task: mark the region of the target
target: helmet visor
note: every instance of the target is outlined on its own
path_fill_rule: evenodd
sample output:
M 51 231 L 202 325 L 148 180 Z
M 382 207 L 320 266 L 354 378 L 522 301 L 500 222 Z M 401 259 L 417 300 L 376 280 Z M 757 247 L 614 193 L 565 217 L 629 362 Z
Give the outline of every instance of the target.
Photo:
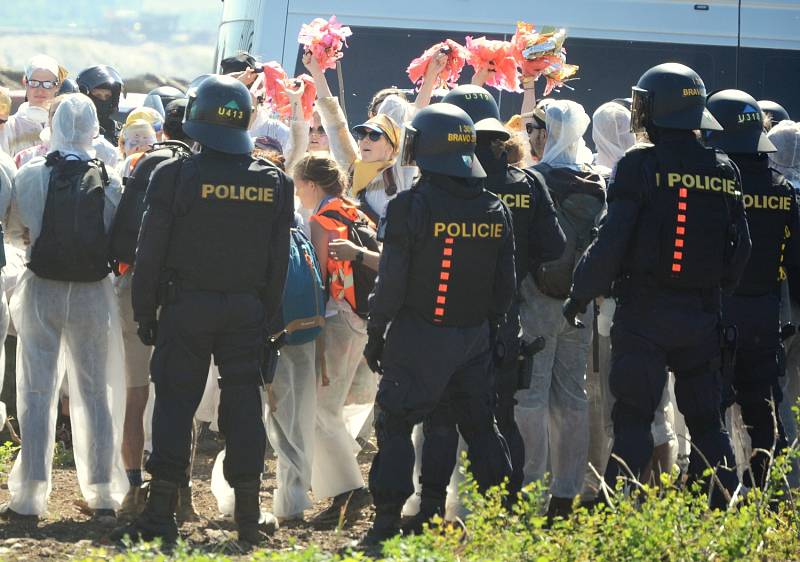
M 645 132 L 646 126 L 652 122 L 652 118 L 653 96 L 649 91 L 636 87 L 632 87 L 631 114 L 631 127 L 630 129 L 632 133 L 638 133 Z
M 418 131 L 409 125 L 405 125 L 404 130 L 404 138 L 401 153 L 401 166 L 416 166 L 416 147 L 418 135 Z

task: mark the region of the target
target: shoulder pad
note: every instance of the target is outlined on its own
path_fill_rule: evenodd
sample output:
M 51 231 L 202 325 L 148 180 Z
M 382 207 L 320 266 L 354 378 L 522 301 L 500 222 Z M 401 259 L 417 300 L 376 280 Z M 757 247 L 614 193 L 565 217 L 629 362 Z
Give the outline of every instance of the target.
M 625 199 L 640 202 L 644 200 L 651 187 L 644 181 L 643 166 L 648 159 L 655 156 L 654 147 L 650 145 L 629 149 L 617 163 L 608 182 L 607 199 L 609 203 L 619 199 Z

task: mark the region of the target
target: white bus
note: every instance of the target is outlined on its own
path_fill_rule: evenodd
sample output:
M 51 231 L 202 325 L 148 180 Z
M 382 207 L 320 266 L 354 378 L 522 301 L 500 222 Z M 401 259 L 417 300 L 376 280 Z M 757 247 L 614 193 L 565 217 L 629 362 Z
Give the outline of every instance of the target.
M 436 42 L 449 37 L 461 42 L 466 35 L 511 39 L 517 20 L 568 28 L 568 62 L 580 65 L 579 78 L 556 95 L 583 103 L 589 113 L 606 100 L 630 96 L 630 87 L 646 69 L 661 62 L 678 61 L 693 67 L 703 77 L 708 90 L 736 87 L 747 91 L 757 99 L 771 99 L 782 104 L 796 119 L 800 117 L 800 0 L 526 0 L 372 0 L 224 0 L 223 17 L 219 28 L 216 62 L 243 49 L 261 60 L 278 60 L 290 74 L 303 72 L 297 35 L 302 24 L 314 18 L 334 15 L 354 31 L 342 61 L 347 109 L 353 123 L 364 116 L 373 92 L 386 86 L 413 87 L 404 71 L 410 61 Z M 496 93 L 503 113 L 507 117 L 520 109 L 521 94 Z M 337 94 L 335 73 L 329 71 L 331 86 Z M 469 66 L 462 75 L 463 82 L 471 77 Z

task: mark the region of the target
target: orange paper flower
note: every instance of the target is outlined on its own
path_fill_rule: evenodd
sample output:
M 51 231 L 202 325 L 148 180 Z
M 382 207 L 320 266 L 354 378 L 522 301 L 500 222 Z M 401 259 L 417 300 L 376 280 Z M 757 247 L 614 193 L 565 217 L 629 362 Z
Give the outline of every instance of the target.
M 291 101 L 287 90 L 288 86 L 296 89 L 294 82 L 301 81 L 303 85 L 303 93 L 301 97 L 301 104 L 305 121 L 311 121 L 316 94 L 316 89 L 312 78 L 306 74 L 304 74 L 293 80 L 289 78 L 280 64 L 275 61 L 271 61 L 263 64 L 265 94 L 270 104 L 279 115 L 285 118 L 291 117 Z
M 444 69 L 437 78 L 437 83 L 434 87 L 442 86 L 455 87 L 457 84 L 466 61 L 467 53 L 463 46 L 451 39 L 448 39 L 434 45 L 425 51 L 421 56 L 414 59 L 407 68 L 407 73 L 412 82 L 419 87 L 427 71 L 429 65 L 432 59 L 441 52 L 447 52 L 448 58 L 447 63 Z
M 521 91 L 519 78 L 517 70 L 517 63 L 514 57 L 512 44 L 506 41 L 490 40 L 485 37 L 474 38 L 467 36 L 466 41 L 466 48 L 469 54 L 467 61 L 477 71 L 488 69 L 492 70 L 485 84 L 501 90 L 516 92 Z

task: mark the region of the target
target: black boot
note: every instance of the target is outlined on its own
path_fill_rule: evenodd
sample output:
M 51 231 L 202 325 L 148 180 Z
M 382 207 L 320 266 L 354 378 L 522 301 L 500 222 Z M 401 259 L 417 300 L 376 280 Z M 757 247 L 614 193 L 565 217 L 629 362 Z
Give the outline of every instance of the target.
M 313 518 L 312 523 L 317 526 L 334 526 L 350 524 L 358 520 L 364 508 L 372 504 L 372 496 L 366 488 L 360 488 L 339 494 L 333 498 L 331 505 Z
M 556 519 L 567 519 L 572 512 L 573 498 L 563 498 L 552 496 L 549 503 L 547 514 L 547 527 L 551 527 Z
M 259 479 L 244 483 L 237 483 L 234 487 L 235 501 L 234 518 L 237 524 L 239 540 L 254 544 L 259 544 L 278 529 L 278 521 L 272 514 L 261 511 L 259 494 L 260 486 Z
M 445 510 L 445 500 L 436 498 L 427 498 L 423 496 L 421 499 L 419 512 L 402 524 L 401 529 L 404 535 L 414 535 L 422 533 L 424 524 L 431 524 L 432 519 L 436 516 L 444 518 Z
M 360 546 L 364 548 L 371 549 L 379 547 L 383 541 L 387 540 L 399 534 L 401 517 L 402 505 L 385 507 L 376 506 L 376 514 L 375 519 L 371 528 L 360 542 Z
M 171 544 L 176 542 L 178 535 L 178 529 L 175 517 L 178 493 L 178 484 L 163 480 L 152 480 L 149 485 L 148 497 L 146 506 L 140 515 L 131 523 L 112 532 L 110 538 L 114 541 L 121 541 L 127 534 L 133 542 L 144 541 L 151 541 L 160 537 L 164 543 Z

